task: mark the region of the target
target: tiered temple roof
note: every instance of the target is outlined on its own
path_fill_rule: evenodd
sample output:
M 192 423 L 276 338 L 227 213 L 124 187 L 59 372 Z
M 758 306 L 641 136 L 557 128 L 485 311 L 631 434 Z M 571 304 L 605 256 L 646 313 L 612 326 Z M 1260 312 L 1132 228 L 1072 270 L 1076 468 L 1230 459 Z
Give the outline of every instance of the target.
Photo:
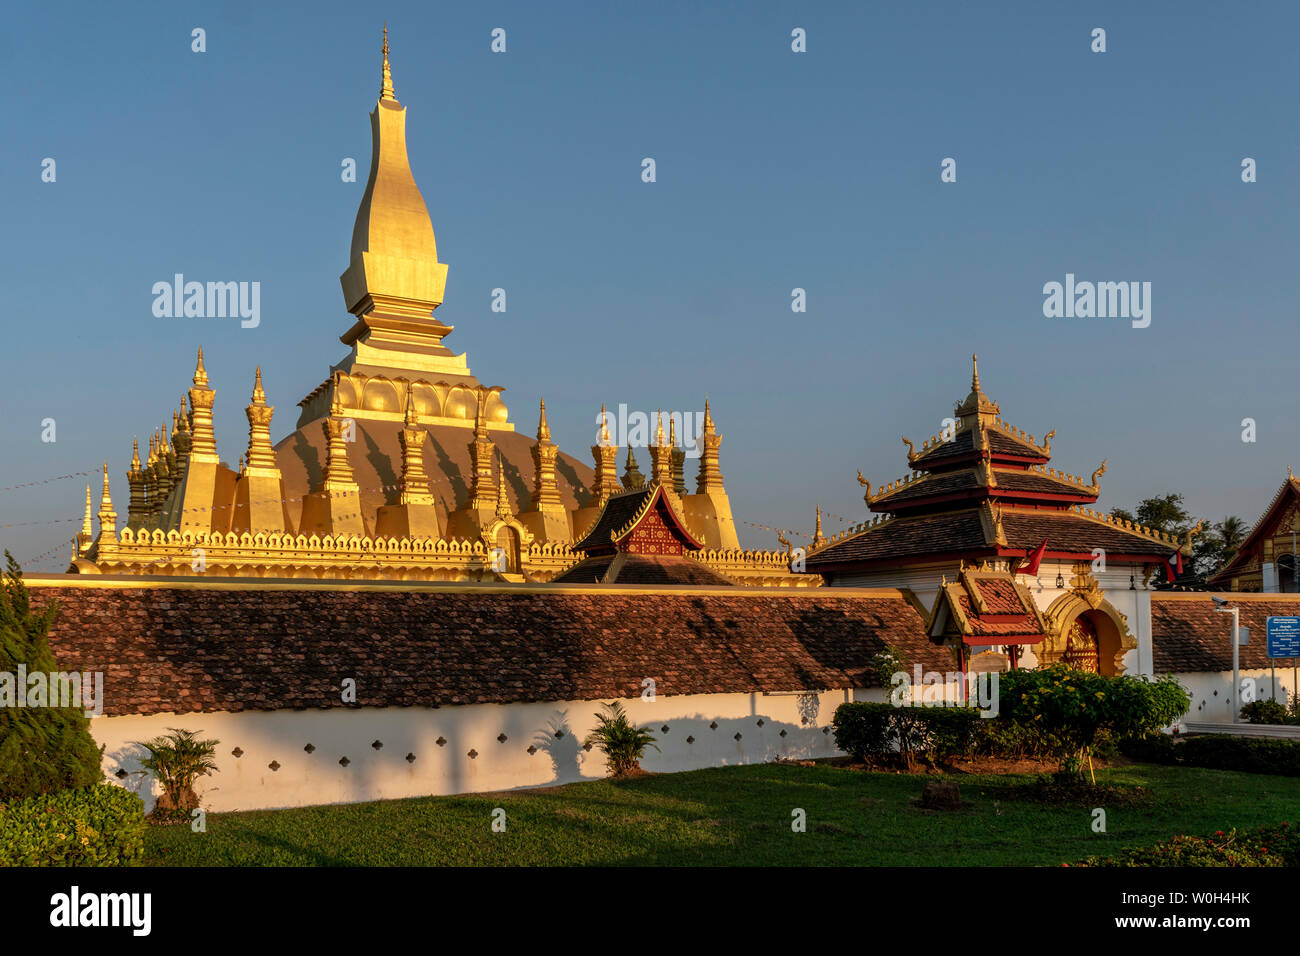
M 911 473 L 877 490 L 858 472 L 867 508 L 878 516 L 830 539 L 807 555 L 809 571 L 834 571 L 952 559 L 1022 559 L 1047 539 L 1046 557 L 1092 561 L 1095 549 L 1105 549 L 1109 560 L 1156 564 L 1186 545 L 1157 531 L 1108 516 L 1088 507 L 1097 501 L 1106 464 L 1103 460 L 1088 480 L 1050 467 L 1052 431 L 1041 441 L 1002 420 L 999 406 L 983 392 L 975 358 L 970 393 L 957 407 L 944 435 L 931 437 L 919 450 L 905 437 Z

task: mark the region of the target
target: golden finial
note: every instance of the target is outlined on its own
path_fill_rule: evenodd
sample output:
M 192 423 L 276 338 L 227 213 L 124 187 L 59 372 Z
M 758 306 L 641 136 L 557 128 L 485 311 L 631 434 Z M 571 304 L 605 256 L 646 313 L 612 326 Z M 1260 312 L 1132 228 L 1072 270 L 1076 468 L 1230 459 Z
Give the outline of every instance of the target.
M 972 357 L 973 368 L 972 381 L 972 391 L 979 391 L 980 387 L 978 373 L 978 359 L 977 354 L 973 354 Z
M 498 492 L 496 512 L 499 517 L 508 518 L 511 514 L 506 486 L 504 467 L 500 450 L 497 448 Z
M 415 408 L 413 397 L 413 388 L 408 386 L 404 423 L 408 429 L 415 428 L 418 426 L 418 415 Z
M 538 431 L 536 437 L 538 441 L 549 441 L 551 437 L 550 431 L 546 416 L 546 408 L 543 396 L 540 402 L 540 413 Z
M 206 387 L 208 384 L 208 377 L 204 366 L 202 346 L 198 348 L 196 367 L 193 378 L 193 384 L 198 387 Z
M 822 533 L 820 505 L 816 505 L 815 533 L 816 536 L 820 537 Z
M 656 445 L 662 447 L 664 444 L 664 437 L 662 411 L 660 408 L 657 414 L 657 432 Z
M 605 403 L 602 403 L 601 423 L 600 444 L 607 445 L 612 441 L 608 427 L 608 416 Z
M 140 461 L 138 451 L 138 436 L 132 440 L 133 442 L 132 469 L 138 471 L 140 468 Z
M 389 61 L 389 51 L 387 26 L 385 20 L 383 31 L 382 60 L 382 75 L 381 100 L 397 101 L 393 85 Z
M 675 421 L 677 420 L 670 415 L 669 423 L 670 427 L 669 434 L 669 444 L 675 447 L 677 443 L 675 429 Z
M 260 364 L 256 366 L 254 391 L 250 400 L 255 404 L 265 404 L 266 397 L 263 386 L 261 373 Z
M 93 535 L 92 520 L 91 484 L 86 484 L 85 505 L 81 534 L 88 538 Z
M 106 460 L 103 464 L 103 483 L 101 503 L 101 511 L 110 511 L 112 506 L 110 492 L 109 474 Z
M 706 434 L 713 434 L 715 430 L 714 422 L 711 417 L 710 404 L 706 395 L 704 415 L 704 430 Z

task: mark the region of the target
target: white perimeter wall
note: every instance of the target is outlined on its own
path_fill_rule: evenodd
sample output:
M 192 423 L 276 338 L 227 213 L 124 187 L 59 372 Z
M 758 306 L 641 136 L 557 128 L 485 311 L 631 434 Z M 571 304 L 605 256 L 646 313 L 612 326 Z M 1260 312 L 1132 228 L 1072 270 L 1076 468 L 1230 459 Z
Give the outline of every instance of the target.
M 1179 673 L 1174 675 L 1192 695 L 1192 701 L 1188 712 L 1181 721 L 1230 723 L 1232 719 L 1232 671 L 1219 672 Z M 1268 669 L 1239 669 L 1240 679 L 1252 678 L 1255 683 L 1255 700 L 1275 699 L 1282 704 L 1288 704 L 1297 687 L 1292 669 L 1288 663 L 1275 669 L 1275 680 Z M 1242 703 L 1249 702 L 1243 692 Z
M 221 812 L 515 789 L 605 777 L 606 761 L 598 749 L 585 750 L 582 742 L 593 727 L 600 702 L 570 701 L 555 703 L 486 704 L 436 708 L 370 708 L 102 717 L 91 720 L 92 735 L 105 747 L 103 767 L 107 779 L 140 794 L 151 809 L 156 786 L 150 777 L 138 775 L 143 749 L 136 744 L 180 727 L 219 740 L 216 774 L 201 779 L 196 789 L 206 810 Z M 838 755 L 830 725 L 836 707 L 847 700 L 884 700 L 878 689 L 813 693 L 692 695 L 623 701 L 631 720 L 652 730 L 662 753 L 650 748 L 641 766 L 655 772 Z

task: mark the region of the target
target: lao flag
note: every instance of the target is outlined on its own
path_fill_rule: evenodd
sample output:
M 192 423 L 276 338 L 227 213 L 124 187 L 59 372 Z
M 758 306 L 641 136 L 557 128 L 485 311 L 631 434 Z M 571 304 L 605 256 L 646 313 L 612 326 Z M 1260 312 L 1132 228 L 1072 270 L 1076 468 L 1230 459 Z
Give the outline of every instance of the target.
M 1183 573 L 1184 568 L 1181 550 L 1175 552 L 1166 560 L 1166 566 L 1169 580 L 1172 581 Z
M 1027 555 L 1022 564 L 1017 567 L 1015 574 L 1024 573 L 1032 575 L 1037 575 L 1040 564 L 1047 548 L 1048 541 L 1045 537 L 1041 543 L 1034 551 Z

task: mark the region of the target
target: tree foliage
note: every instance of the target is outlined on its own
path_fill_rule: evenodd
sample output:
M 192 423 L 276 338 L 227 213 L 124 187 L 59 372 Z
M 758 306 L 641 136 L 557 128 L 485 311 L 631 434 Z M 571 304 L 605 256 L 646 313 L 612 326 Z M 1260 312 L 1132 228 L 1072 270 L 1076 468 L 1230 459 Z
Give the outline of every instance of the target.
M 102 781 L 100 766 L 102 749 L 96 746 L 89 730 L 89 721 L 81 706 L 60 707 L 0 705 L 0 803 L 68 789 L 87 787 Z M 17 562 L 6 552 L 7 570 L 0 585 L 0 674 L 15 695 L 20 665 L 27 674 L 54 674 L 59 671 L 47 636 L 58 609 L 53 602 L 42 611 L 34 611 Z

